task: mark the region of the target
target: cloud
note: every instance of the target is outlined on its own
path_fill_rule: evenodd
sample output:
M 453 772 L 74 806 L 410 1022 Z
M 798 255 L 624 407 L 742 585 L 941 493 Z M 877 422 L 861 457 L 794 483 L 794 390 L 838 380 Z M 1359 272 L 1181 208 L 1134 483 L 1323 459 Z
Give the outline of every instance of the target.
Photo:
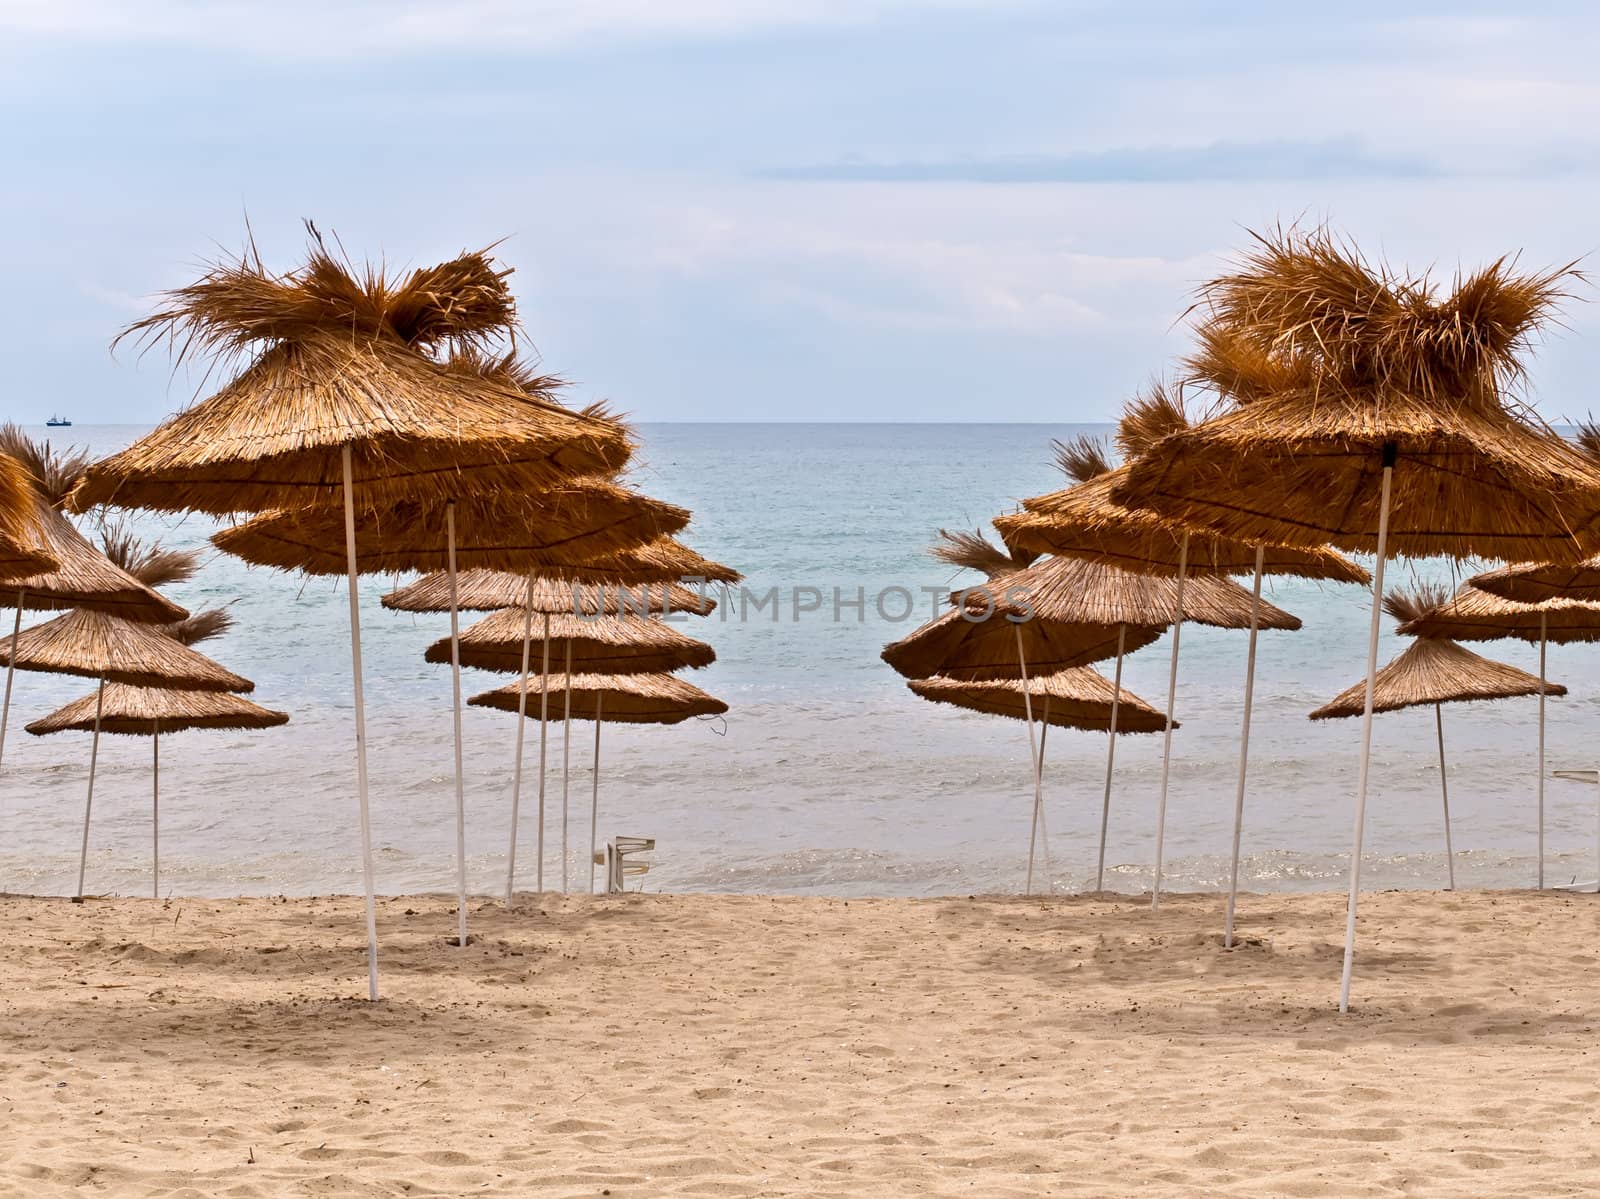
M 714 40 L 792 31 L 869 26 L 913 12 L 991 8 L 989 0 L 677 0 L 582 0 L 458 0 L 449 4 L 430 0 L 361 0 L 331 5 L 315 0 L 281 0 L 267 9 L 246 0 L 157 0 L 133 5 L 123 0 L 0 0 L 0 31 L 61 39 L 209 46 L 301 59 L 353 57 L 378 53 L 448 50 L 545 50 L 610 39 L 686 38 Z
M 773 168 L 760 172 L 763 177 L 791 180 L 822 180 L 848 182 L 1117 183 L 1153 183 L 1348 178 L 1419 179 L 1438 177 L 1446 171 L 1418 155 L 1385 154 L 1370 150 L 1357 138 L 1312 141 L 1216 142 L 1201 146 L 1126 147 L 1054 156 L 1023 156 L 911 162 L 842 161 L 824 164 Z

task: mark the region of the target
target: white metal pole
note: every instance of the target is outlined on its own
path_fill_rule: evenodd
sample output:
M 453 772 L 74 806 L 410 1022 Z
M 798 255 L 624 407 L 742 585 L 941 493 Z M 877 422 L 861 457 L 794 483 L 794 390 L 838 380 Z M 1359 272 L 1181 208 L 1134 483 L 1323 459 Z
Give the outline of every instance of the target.
M 153 727 L 152 743 L 153 761 L 152 811 L 153 858 L 152 863 L 153 898 L 160 899 L 159 886 L 159 721 Z
M 358 568 L 355 533 L 353 467 L 351 447 L 347 444 L 342 451 L 344 509 L 350 617 L 350 626 L 360 827 L 368 949 L 369 996 L 372 1001 L 379 1000 L 378 955 L 375 910 L 375 887 L 371 840 L 363 677 L 359 615 Z
M 1152 911 L 1159 907 L 1162 878 L 1165 824 L 1168 792 L 1176 683 L 1183 612 L 1184 588 L 1190 535 L 1186 532 L 1181 539 L 1175 598 L 1175 605 L 1169 673 L 1169 687 L 1167 701 L 1155 853 L 1155 866 L 1152 888 Z
M 1246 785 L 1250 729 L 1253 701 L 1253 688 L 1259 627 L 1260 598 L 1264 560 L 1264 544 L 1258 544 L 1256 553 L 1247 657 L 1247 671 L 1244 696 L 1240 754 L 1237 782 L 1231 857 L 1230 885 L 1226 911 L 1224 943 L 1225 948 L 1232 948 L 1237 898 L 1242 822 Z
M 594 858 L 597 847 L 598 794 L 599 782 L 603 692 L 596 692 L 595 703 L 595 736 L 592 778 L 591 825 L 589 859 L 589 893 L 593 895 L 595 887 L 595 867 Z
M 1538 855 L 1537 886 L 1541 891 L 1545 884 L 1545 849 L 1544 844 L 1545 816 L 1546 730 L 1546 677 L 1547 613 L 1541 609 L 1540 618 L 1540 677 L 1537 798 L 1537 851 Z
M 1014 626 L 1017 644 L 1019 671 L 1023 692 L 1025 712 L 1029 739 L 1030 763 L 1033 768 L 1036 784 L 1034 812 L 1030 828 L 1029 848 L 1024 895 L 1031 895 L 1040 791 L 1038 787 L 1039 769 L 1039 754 L 1036 746 L 1031 699 L 1024 649 L 1019 623 Z
M 530 670 L 531 629 L 534 575 L 531 567 L 528 573 L 520 683 L 517 713 L 517 728 L 515 744 L 513 789 L 505 903 L 509 907 L 513 900 L 523 757 L 524 734 L 526 721 L 526 701 Z
M 1441 787 L 1446 848 L 1447 852 L 1448 888 L 1453 891 L 1455 887 L 1452 838 L 1448 802 L 1448 792 L 1446 762 L 1442 720 L 1442 705 L 1436 702 L 1436 724 L 1441 776 Z
M 1118 725 L 1122 670 L 1127 625 L 1118 624 L 1118 644 L 1113 685 L 1113 697 L 1109 729 L 1108 751 L 1098 855 L 1096 893 L 1103 891 L 1103 880 L 1110 804 L 1112 788 L 1116 739 Z
M 538 813 L 536 890 L 542 894 L 544 890 L 545 841 L 546 821 L 546 775 L 548 716 L 548 686 L 550 650 L 550 618 L 547 612 L 543 620 L 543 640 L 541 670 L 539 773 L 538 798 Z
M 0 705 L 0 761 L 3 761 L 3 754 L 15 668 L 15 663 L 26 591 L 20 588 L 17 593 L 17 609 L 11 641 L 10 655 L 7 667 L 3 705 Z
M 1373 706 L 1378 647 L 1381 625 L 1384 569 L 1386 561 L 1390 503 L 1395 454 L 1392 444 L 1385 447 L 1381 489 L 1376 565 L 1374 571 L 1372 611 L 1369 632 L 1362 729 L 1362 746 L 1354 820 L 1346 930 L 1339 1003 L 1339 1012 L 1347 1013 L 1353 969 L 1355 935 L 1365 811 L 1368 787 Z
M 88 780 L 84 823 L 80 853 L 80 866 L 76 896 L 77 901 L 81 902 L 84 895 L 87 849 L 88 844 L 93 792 L 96 772 L 98 743 L 100 732 L 105 680 L 102 674 L 97 690 L 96 708 Z
M 1045 810 L 1042 800 L 1042 775 L 1046 753 L 1046 743 L 1049 723 L 1050 697 L 1047 691 L 1044 698 L 1044 705 L 1039 728 L 1038 779 L 1037 815 L 1041 851 L 1047 878 L 1047 893 L 1054 895 L 1054 879 L 1053 864 L 1048 837 L 1048 828 Z
M 562 861 L 562 894 L 569 892 L 569 801 L 571 724 L 571 677 L 572 643 L 570 638 L 566 641 L 565 662 L 565 682 L 563 748 L 562 829 L 561 845 Z
M 455 501 L 446 504 L 447 567 L 450 602 L 453 731 L 454 737 L 455 805 L 458 877 L 458 947 L 465 948 L 468 943 L 467 920 L 467 878 L 464 803 L 464 782 L 459 637 L 459 604 L 455 530 Z

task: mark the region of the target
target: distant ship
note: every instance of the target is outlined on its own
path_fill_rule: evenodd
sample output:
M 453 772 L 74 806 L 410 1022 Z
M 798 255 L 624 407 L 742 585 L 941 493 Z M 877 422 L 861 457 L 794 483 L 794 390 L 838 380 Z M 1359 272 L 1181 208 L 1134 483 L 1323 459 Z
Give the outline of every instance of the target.
M 46 425 L 49 427 L 70 427 L 72 424 L 71 420 L 58 415 L 54 415 L 47 420 Z

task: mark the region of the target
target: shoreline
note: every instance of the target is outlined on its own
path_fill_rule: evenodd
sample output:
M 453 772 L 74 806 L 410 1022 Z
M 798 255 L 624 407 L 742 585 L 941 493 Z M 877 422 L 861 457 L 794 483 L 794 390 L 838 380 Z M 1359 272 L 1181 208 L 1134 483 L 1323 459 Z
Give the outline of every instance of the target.
M 1344 894 L 1241 894 L 1236 949 L 1221 949 L 1222 895 L 1164 893 L 1160 912 L 1124 896 L 849 899 L 737 895 L 519 896 L 510 912 L 488 899 L 471 907 L 472 945 L 455 948 L 452 896 L 379 897 L 383 1003 L 367 1004 L 361 899 L 0 899 L 9 934 L 0 952 L 1 1193 L 264 1196 L 341 1194 L 662 1195 L 1385 1194 L 1579 1193 L 1599 1188 L 1600 898 L 1579 892 L 1383 892 L 1363 893 L 1352 1012 L 1336 1015 Z

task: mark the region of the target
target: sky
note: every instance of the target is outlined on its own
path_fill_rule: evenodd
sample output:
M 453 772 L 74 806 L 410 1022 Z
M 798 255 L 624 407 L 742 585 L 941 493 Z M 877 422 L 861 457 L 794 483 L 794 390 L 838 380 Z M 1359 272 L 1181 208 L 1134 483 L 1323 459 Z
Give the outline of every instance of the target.
M 1326 219 L 1375 256 L 1448 276 L 1510 252 L 1532 268 L 1592 257 L 1600 242 L 1600 13 L 1590 4 L 1079 2 L 1075 0 L 542 0 L 201 2 L 194 0 L 0 0 L 0 417 L 33 423 L 58 410 L 81 422 L 153 422 L 194 399 L 205 378 L 173 367 L 164 349 L 109 351 L 112 336 L 211 259 L 240 250 L 249 228 L 268 263 L 288 269 L 303 251 L 308 217 L 358 258 L 412 267 L 499 242 L 533 346 L 582 402 L 603 397 L 638 420 L 1103 421 L 1186 350 L 1185 312 L 1196 288 L 1260 227 Z M 1532 400 L 1555 423 L 1585 416 L 1600 368 L 1600 291 L 1586 287 L 1534 364 Z

